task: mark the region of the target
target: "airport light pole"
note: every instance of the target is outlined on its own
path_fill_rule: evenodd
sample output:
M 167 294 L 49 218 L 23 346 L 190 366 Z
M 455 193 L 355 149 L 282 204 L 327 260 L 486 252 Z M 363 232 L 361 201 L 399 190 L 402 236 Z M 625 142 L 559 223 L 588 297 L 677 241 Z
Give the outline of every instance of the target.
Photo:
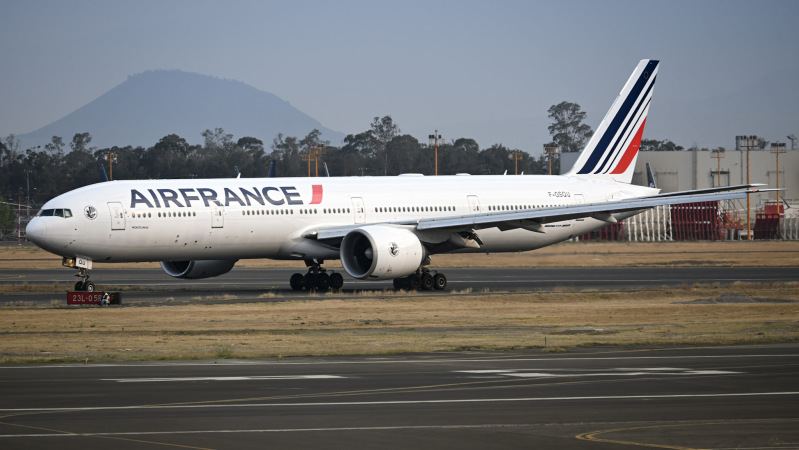
M 781 207 L 780 198 L 780 194 L 779 187 L 780 189 L 779 172 L 779 153 L 785 153 L 785 143 L 772 143 L 771 146 L 772 150 L 770 152 L 776 155 L 776 172 L 777 170 L 776 179 L 777 209 L 778 217 L 780 214 L 780 205 Z
M 549 164 L 549 175 L 552 175 L 552 158 L 554 154 L 559 154 L 559 146 L 546 146 L 545 144 L 545 151 L 548 156 Z
M 759 140 L 757 136 L 753 135 L 749 136 L 736 136 L 736 145 L 737 149 L 745 148 L 747 157 L 746 161 L 747 179 L 746 183 L 750 185 L 750 157 L 749 153 L 751 148 L 759 146 Z M 747 240 L 752 240 L 751 231 L 751 216 L 750 212 L 751 208 L 750 203 L 750 193 L 747 191 Z
M 109 161 L 109 181 L 113 180 L 113 163 L 117 161 L 116 160 L 117 154 L 114 153 L 110 151 L 104 155 L 104 160 Z
M 326 146 L 313 146 L 308 149 L 308 152 L 301 155 L 301 161 L 308 161 L 308 177 L 312 176 L 311 175 L 311 161 L 314 161 L 315 172 L 315 176 L 318 177 L 318 156 L 326 154 Z
M 720 148 L 712 150 L 711 158 L 716 158 L 718 163 L 717 170 L 717 176 L 718 180 L 717 183 L 717 187 L 721 187 L 721 181 L 720 160 L 725 157 L 725 149 Z
M 509 159 L 513 159 L 515 163 L 515 175 L 518 175 L 518 161 L 522 159 L 522 152 L 518 150 L 514 150 L 509 157 Z
M 30 204 L 30 193 L 29 178 L 29 174 L 33 172 L 32 171 L 27 169 L 23 171 L 26 173 L 26 216 L 30 217 L 30 210 L 29 212 Z
M 437 177 L 438 173 L 438 156 L 437 158 L 438 150 L 438 143 L 441 138 L 441 134 L 438 134 L 438 130 L 435 130 L 435 134 L 430 135 L 428 136 L 429 140 L 429 146 L 434 147 L 435 151 L 435 166 L 434 173 Z

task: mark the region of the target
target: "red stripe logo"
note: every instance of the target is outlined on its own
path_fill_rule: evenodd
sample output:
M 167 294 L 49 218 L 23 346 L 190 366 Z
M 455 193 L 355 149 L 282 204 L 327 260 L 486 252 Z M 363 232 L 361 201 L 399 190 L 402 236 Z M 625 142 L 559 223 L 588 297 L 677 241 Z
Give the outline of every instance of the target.
M 312 185 L 312 189 L 313 193 L 312 198 L 310 204 L 320 204 L 322 200 L 323 196 L 323 186 L 321 185 Z
M 625 172 L 635 157 L 639 150 L 646 119 L 645 118 L 635 136 L 633 140 L 625 152 L 622 158 L 619 162 L 616 167 L 610 174 L 621 174 Z

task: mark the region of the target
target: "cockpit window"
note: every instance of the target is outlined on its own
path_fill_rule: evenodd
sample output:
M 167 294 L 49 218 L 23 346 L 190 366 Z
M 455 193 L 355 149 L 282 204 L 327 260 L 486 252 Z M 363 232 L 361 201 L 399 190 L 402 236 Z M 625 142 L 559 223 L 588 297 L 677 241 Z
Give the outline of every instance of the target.
M 55 216 L 67 218 L 73 217 L 70 209 L 64 209 L 58 208 L 60 209 L 44 209 L 40 210 L 37 216 Z

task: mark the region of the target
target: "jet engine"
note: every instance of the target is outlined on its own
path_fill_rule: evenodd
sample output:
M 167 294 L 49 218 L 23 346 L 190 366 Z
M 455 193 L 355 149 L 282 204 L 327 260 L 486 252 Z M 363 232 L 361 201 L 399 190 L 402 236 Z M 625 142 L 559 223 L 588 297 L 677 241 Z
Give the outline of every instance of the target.
M 351 231 L 345 236 L 341 244 L 340 253 L 342 264 L 347 273 L 355 278 L 373 280 L 394 279 L 407 276 L 415 272 L 420 266 L 425 257 L 425 250 L 418 237 L 408 230 L 394 227 L 376 225 L 358 228 Z
M 206 278 L 218 276 L 229 272 L 233 267 L 237 260 L 193 260 L 189 261 L 162 261 L 160 264 L 164 271 L 169 275 L 177 278 L 196 279 Z

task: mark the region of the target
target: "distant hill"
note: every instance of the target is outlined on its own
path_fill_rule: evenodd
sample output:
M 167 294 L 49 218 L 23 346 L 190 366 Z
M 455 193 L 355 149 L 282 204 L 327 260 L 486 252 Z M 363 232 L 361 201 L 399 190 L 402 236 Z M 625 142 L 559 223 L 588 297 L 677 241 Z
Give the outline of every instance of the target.
M 244 83 L 174 70 L 154 70 L 131 76 L 126 81 L 84 106 L 59 120 L 30 133 L 18 136 L 24 148 L 47 144 L 53 136 L 60 136 L 68 144 L 76 133 L 89 132 L 92 137 L 91 145 L 100 148 L 131 145 L 148 147 L 155 144 L 165 135 L 176 134 L 193 144 L 204 143 L 201 133 L 207 129 L 223 128 L 226 133 L 233 134 L 235 140 L 245 136 L 262 139 L 267 149 L 277 135 L 304 137 L 315 128 L 323 132 L 321 137 L 335 145 L 341 144 L 344 134 L 326 128 L 319 122 L 273 94 L 259 90 Z

